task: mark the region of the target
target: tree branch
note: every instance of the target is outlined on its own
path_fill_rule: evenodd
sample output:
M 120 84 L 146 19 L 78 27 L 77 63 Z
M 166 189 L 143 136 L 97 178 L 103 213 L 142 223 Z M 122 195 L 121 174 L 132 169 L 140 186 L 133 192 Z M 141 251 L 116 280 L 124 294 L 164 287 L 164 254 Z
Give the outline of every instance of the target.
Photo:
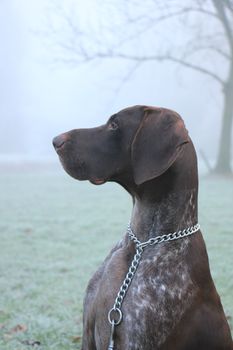
M 92 60 L 99 58 L 103 59 L 112 58 L 119 58 L 127 60 L 136 61 L 140 63 L 142 63 L 150 61 L 170 61 L 181 65 L 187 68 L 192 69 L 209 76 L 219 83 L 220 83 L 221 86 L 224 86 L 224 80 L 220 78 L 217 74 L 203 67 L 194 64 L 177 57 L 173 56 L 169 54 L 165 55 L 140 56 L 124 54 L 125 53 L 97 53 L 92 56 L 89 56 L 88 59 L 89 61 Z
M 173 1 L 165 6 L 163 0 L 159 6 L 157 0 L 154 0 L 154 8 L 161 11 L 152 11 L 150 2 L 145 11 L 140 1 L 133 1 L 133 7 L 129 7 L 129 12 L 124 16 L 123 25 L 119 26 L 119 30 L 110 23 L 109 27 L 104 27 L 103 35 L 98 35 L 99 31 L 90 30 L 85 32 L 80 29 L 80 25 L 76 17 L 71 13 L 62 13 L 60 8 L 58 15 L 62 16 L 64 22 L 69 30 L 70 37 L 64 41 L 60 35 L 60 28 L 58 28 L 58 34 L 59 40 L 56 45 L 62 50 L 73 54 L 73 57 L 65 57 L 61 51 L 57 61 L 69 63 L 71 65 L 79 64 L 100 59 L 122 59 L 136 62 L 134 70 L 142 63 L 150 61 L 169 61 L 204 74 L 212 78 L 224 87 L 224 79 L 213 70 L 192 62 L 190 58 L 196 52 L 202 50 L 210 50 L 215 52 L 229 61 L 233 58 L 233 49 L 227 52 L 218 44 L 223 41 L 219 37 L 219 35 L 223 36 L 223 40 L 227 40 L 231 42 L 232 38 L 231 27 L 225 11 L 230 11 L 231 7 L 231 0 L 209 0 L 210 2 L 199 0 L 194 3 L 192 1 L 185 4 L 180 4 L 179 1 Z M 134 54 L 125 51 L 124 43 L 132 41 L 138 38 L 142 34 L 154 27 L 161 22 L 174 18 L 186 19 L 188 13 L 198 13 L 203 16 L 215 18 L 219 27 L 219 20 L 222 26 L 221 33 L 213 33 L 203 36 L 203 32 L 202 28 L 197 20 L 197 16 L 193 16 L 191 23 L 195 24 L 196 28 L 199 32 L 194 33 L 194 44 L 185 41 L 183 49 L 177 54 L 171 47 L 173 42 L 167 52 L 163 49 L 163 44 L 160 50 L 154 45 L 154 52 L 166 52 L 161 54 L 145 53 L 139 54 L 140 49 Z M 131 9 L 137 8 L 135 17 L 131 18 Z M 123 29 L 127 24 L 127 28 L 128 36 Z M 107 40 L 103 36 L 106 32 Z M 123 7 L 120 11 L 125 11 Z M 184 53 L 182 57 L 180 52 Z M 185 27 L 186 21 L 183 25 Z M 137 24 L 140 24 L 138 28 Z
M 205 68 L 194 64 L 186 61 L 179 58 L 173 57 L 174 56 L 170 56 L 166 59 L 179 64 L 188 68 L 192 69 L 209 76 L 213 78 L 216 81 L 223 87 L 225 84 L 224 80 L 222 79 L 216 74 L 209 70 Z

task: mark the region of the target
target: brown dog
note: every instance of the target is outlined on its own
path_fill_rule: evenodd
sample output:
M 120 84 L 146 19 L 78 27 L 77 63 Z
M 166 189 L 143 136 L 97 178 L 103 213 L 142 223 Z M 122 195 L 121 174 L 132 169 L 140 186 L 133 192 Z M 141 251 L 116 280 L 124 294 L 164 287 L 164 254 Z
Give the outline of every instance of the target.
M 120 184 L 132 195 L 134 203 L 131 220 L 131 226 L 138 239 L 143 242 L 151 238 L 185 229 L 197 224 L 197 205 L 198 185 L 196 155 L 192 142 L 179 115 L 167 109 L 142 106 L 135 106 L 123 110 L 111 117 L 105 125 L 90 129 L 77 129 L 63 134 L 55 138 L 53 142 L 65 170 L 73 177 L 80 180 L 88 180 L 95 184 L 101 184 L 107 181 L 114 181 Z M 144 248 L 139 264 L 122 304 L 123 319 L 114 331 L 114 349 L 119 350 L 233 350 L 231 335 L 221 303 L 210 274 L 206 249 L 200 230 L 191 236 L 150 246 Z M 110 253 L 89 283 L 84 304 L 84 313 L 83 350 L 108 350 L 111 329 L 108 319 L 108 312 L 113 307 L 116 297 L 135 254 L 135 244 L 127 234 Z M 119 315 L 113 315 L 114 320 Z

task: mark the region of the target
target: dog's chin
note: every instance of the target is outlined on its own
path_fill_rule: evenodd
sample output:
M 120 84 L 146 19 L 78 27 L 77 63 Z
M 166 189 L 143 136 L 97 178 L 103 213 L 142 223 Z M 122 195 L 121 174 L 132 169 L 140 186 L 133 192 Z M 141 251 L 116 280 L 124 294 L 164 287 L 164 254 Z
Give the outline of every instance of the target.
M 59 157 L 61 163 L 63 168 L 66 172 L 69 175 L 73 178 L 80 181 L 88 180 L 88 179 L 83 168 L 80 167 L 80 168 L 72 164 L 65 162 L 63 158 L 61 157 Z
M 71 176 L 73 178 L 77 180 L 81 181 L 88 180 L 82 176 L 79 174 L 78 174 L 74 171 L 70 169 L 66 168 L 63 166 L 63 167 L 67 174 Z
M 85 170 L 85 167 L 77 167 L 70 165 L 72 164 L 66 164 L 68 163 L 64 161 L 62 157 L 60 157 L 60 160 L 63 167 L 66 172 L 73 178 L 77 180 L 82 181 L 88 180 L 91 183 L 95 185 L 100 185 L 104 184 L 107 180 L 103 178 L 98 177 L 88 176 L 88 175 Z

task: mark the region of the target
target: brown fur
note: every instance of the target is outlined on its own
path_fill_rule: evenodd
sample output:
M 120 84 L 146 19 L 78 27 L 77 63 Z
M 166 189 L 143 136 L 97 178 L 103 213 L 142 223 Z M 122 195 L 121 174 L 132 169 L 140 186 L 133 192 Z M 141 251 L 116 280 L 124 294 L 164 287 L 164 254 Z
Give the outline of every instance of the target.
M 70 175 L 80 180 L 89 180 L 97 185 L 109 181 L 115 181 L 122 185 L 132 196 L 134 205 L 131 220 L 132 228 L 142 242 L 149 238 L 186 228 L 197 223 L 197 207 L 198 185 L 196 157 L 194 147 L 182 120 L 178 114 L 167 109 L 142 106 L 135 106 L 121 111 L 115 115 L 104 125 L 97 128 L 73 130 L 54 139 L 54 145 L 65 169 Z M 115 350 L 233 350 L 231 335 L 221 303 L 210 274 L 208 258 L 201 231 L 190 237 L 145 248 L 142 259 L 122 305 L 123 320 L 116 329 L 115 338 Z M 107 350 L 110 333 L 110 327 L 107 317 L 108 311 L 112 308 L 116 296 L 127 272 L 135 252 L 135 247 L 126 234 L 110 253 L 89 282 L 84 303 L 83 343 L 82 350 Z

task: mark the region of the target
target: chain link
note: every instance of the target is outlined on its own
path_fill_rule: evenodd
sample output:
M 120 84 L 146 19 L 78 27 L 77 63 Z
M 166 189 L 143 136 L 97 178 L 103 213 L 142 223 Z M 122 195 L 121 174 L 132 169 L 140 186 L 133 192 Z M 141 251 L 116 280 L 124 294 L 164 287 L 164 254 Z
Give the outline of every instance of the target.
M 136 272 L 138 266 L 143 252 L 143 247 L 141 247 L 138 245 L 136 249 L 136 252 L 133 259 L 130 267 L 122 285 L 117 295 L 113 308 L 116 309 L 120 309 L 126 293 Z
M 195 225 L 184 229 L 185 230 L 174 232 L 175 233 L 170 233 L 166 235 L 158 236 L 149 239 L 148 241 L 144 242 L 141 243 L 137 238 L 133 232 L 129 224 L 127 228 L 127 231 L 130 238 L 136 245 L 136 246 L 140 247 L 140 246 L 144 248 L 149 245 L 152 245 L 169 241 L 176 240 L 180 238 L 186 237 L 196 232 L 200 229 L 200 225 L 198 224 Z
M 200 225 L 198 224 L 184 229 L 184 230 L 171 233 L 164 235 L 154 237 L 149 239 L 148 241 L 142 242 L 138 239 L 132 230 L 130 224 L 129 224 L 127 228 L 127 232 L 131 240 L 135 243 L 136 247 L 136 252 L 133 258 L 131 265 L 125 278 L 121 286 L 114 303 L 113 307 L 110 311 L 114 310 L 116 311 L 120 310 L 125 296 L 136 272 L 138 266 L 141 259 L 142 254 L 145 247 L 150 246 L 161 243 L 176 240 L 191 235 L 196 232 L 200 229 Z M 113 322 L 112 321 L 109 315 L 109 323 Z M 119 320 L 118 323 L 119 325 Z
M 129 237 L 135 244 L 136 248 L 136 252 L 134 256 L 131 264 L 124 280 L 121 286 L 116 298 L 113 306 L 110 310 L 108 314 L 108 320 L 112 327 L 112 331 L 111 335 L 113 339 L 113 335 L 114 329 L 115 326 L 119 325 L 122 320 L 123 315 L 122 314 L 121 307 L 126 294 L 132 281 L 137 269 L 141 259 L 144 249 L 148 246 L 152 246 L 158 244 L 175 240 L 189 236 L 196 232 L 200 229 L 200 225 L 198 223 L 195 225 L 176 232 L 154 237 L 144 242 L 140 241 L 133 232 L 129 223 L 127 230 Z M 109 349 L 113 349 L 113 347 L 109 346 Z M 109 343 L 113 344 L 113 340 Z

